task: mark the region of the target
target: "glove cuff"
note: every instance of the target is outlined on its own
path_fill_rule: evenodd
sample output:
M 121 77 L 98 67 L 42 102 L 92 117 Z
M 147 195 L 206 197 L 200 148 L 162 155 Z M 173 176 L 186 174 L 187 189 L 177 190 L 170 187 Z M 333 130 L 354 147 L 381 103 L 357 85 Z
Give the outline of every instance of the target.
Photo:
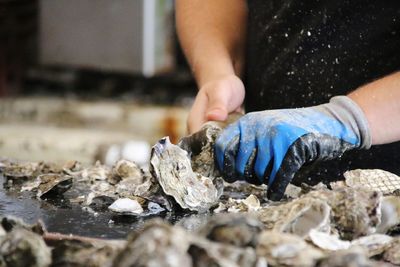
M 370 149 L 372 142 L 372 138 L 370 133 L 369 126 L 367 119 L 364 113 L 360 107 L 350 98 L 346 96 L 336 96 L 331 98 L 329 103 L 325 106 L 330 112 L 332 116 L 333 116 L 353 130 L 353 131 L 358 137 L 360 141 L 359 148 L 366 149 Z

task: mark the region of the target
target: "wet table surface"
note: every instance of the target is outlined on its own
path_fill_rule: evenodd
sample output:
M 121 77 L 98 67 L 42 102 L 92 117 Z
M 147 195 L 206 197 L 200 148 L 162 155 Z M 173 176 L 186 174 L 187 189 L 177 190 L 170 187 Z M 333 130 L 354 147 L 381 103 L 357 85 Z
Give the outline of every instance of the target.
M 69 202 L 63 199 L 53 200 L 38 200 L 29 192 L 20 193 L 7 191 L 3 186 L 4 178 L 0 173 L 0 216 L 14 216 L 20 218 L 27 223 L 34 223 L 41 219 L 49 232 L 56 232 L 64 234 L 70 234 L 101 238 L 114 239 L 125 238 L 129 232 L 142 227 L 146 220 L 156 217 L 161 217 L 174 224 L 178 224 L 189 230 L 195 230 L 206 222 L 209 214 L 179 213 L 169 213 L 165 212 L 156 216 L 141 217 L 116 215 L 108 211 L 94 213 L 83 209 L 80 205 L 67 203 Z

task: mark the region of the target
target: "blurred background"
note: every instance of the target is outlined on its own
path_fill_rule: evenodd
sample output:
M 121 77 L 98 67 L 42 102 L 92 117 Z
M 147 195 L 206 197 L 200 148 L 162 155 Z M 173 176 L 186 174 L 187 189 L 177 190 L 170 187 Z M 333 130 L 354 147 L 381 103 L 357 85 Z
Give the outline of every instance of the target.
M 34 161 L 41 160 L 59 162 L 73 159 L 89 164 L 97 160 L 110 164 L 120 158 L 128 158 L 146 167 L 151 147 L 159 138 L 168 135 L 175 143 L 185 134 L 187 113 L 196 93 L 196 87 L 178 44 L 174 28 L 174 0 L 0 0 L 0 157 Z

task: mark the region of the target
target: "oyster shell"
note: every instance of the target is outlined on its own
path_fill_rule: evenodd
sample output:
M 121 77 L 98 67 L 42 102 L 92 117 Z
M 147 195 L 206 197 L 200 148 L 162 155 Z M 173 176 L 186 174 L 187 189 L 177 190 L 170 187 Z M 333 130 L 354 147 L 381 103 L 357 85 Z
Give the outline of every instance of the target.
M 381 214 L 381 201 L 382 197 L 381 193 L 360 188 L 340 187 L 333 190 L 326 190 L 312 191 L 306 194 L 305 196 L 322 200 L 326 202 L 331 208 L 331 221 L 333 225 L 339 232 L 343 239 L 351 239 L 370 234 L 375 232 L 377 227 L 380 222 Z
M 188 136 L 181 139 L 178 145 L 185 150 L 190 153 L 191 163 L 193 171 L 210 178 L 219 177 L 220 175 L 218 169 L 215 165 L 214 156 L 214 147 L 215 141 L 222 131 L 222 129 L 217 123 L 213 122 L 207 122 L 199 131 L 193 134 Z
M 330 217 L 331 209 L 326 202 L 319 199 L 308 197 L 303 197 L 281 205 L 265 207 L 259 211 L 259 218 L 264 224 L 266 228 L 274 231 L 291 233 L 303 237 L 307 236 L 311 229 L 315 229 L 324 232 L 330 232 Z
M 112 184 L 116 184 L 120 181 L 124 179 L 129 179 L 134 180 L 136 184 L 141 184 L 143 181 L 143 173 L 139 166 L 135 163 L 131 161 L 125 160 L 120 160 L 113 166 L 112 170 L 112 174 L 109 178 L 109 182 Z
M 16 228 L 0 238 L 0 266 L 14 266 L 16 267 L 21 266 L 46 267 L 51 265 L 51 250 L 46 245 L 42 237 L 32 232 L 22 228 Z
M 304 240 L 297 236 L 289 234 L 270 231 L 263 231 L 259 237 L 258 244 L 256 248 L 256 252 L 258 256 L 262 256 L 266 258 L 268 263 L 273 266 L 314 266 L 318 260 L 324 257 L 324 253 L 308 244 Z
M 168 266 L 173 267 L 192 266 L 192 261 L 190 256 L 186 253 L 189 247 L 188 234 L 182 229 L 177 227 L 173 227 L 159 220 L 153 220 L 147 223 L 141 231 L 133 234 L 128 238 L 128 242 L 124 249 L 119 252 L 114 259 L 112 266 L 117 267 L 142 266 Z
M 395 237 L 397 238 L 394 238 L 389 246 L 386 250 L 383 255 L 383 258 L 384 260 L 396 265 L 400 265 L 400 237 Z
M 211 179 L 194 172 L 191 167 L 191 163 L 187 152 L 179 147 L 170 143 L 169 138 L 165 137 L 158 142 L 152 149 L 151 162 L 150 170 L 161 186 L 165 194 L 174 198 L 174 199 L 182 208 L 194 211 L 203 212 L 209 210 L 209 208 L 216 204 L 222 192 L 222 184 L 218 182 L 215 186 Z
M 72 185 L 73 179 L 72 177 L 67 175 L 53 174 L 42 174 L 37 177 L 37 179 L 39 183 L 37 193 L 37 197 L 40 198 L 44 197 L 50 194 L 54 194 L 59 195 L 70 189 Z
M 109 206 L 109 210 L 110 210 L 117 213 L 132 215 L 137 215 L 143 213 L 143 209 L 142 207 L 137 200 L 135 200 L 127 198 L 119 198 L 121 199 L 117 199 L 114 203 Z
M 213 210 L 215 214 L 216 213 L 219 213 L 225 211 L 233 213 L 242 212 L 253 212 L 258 211 L 261 207 L 259 199 L 255 196 L 251 194 L 250 196 L 249 196 L 245 199 L 235 199 L 229 198 L 227 202 L 220 202 L 217 208 Z
M 111 266 L 112 261 L 115 256 L 121 249 L 117 246 L 104 244 L 84 242 L 79 240 L 65 240 L 57 243 L 54 247 L 52 252 L 53 258 L 52 266 L 72 266 L 76 267 L 99 266 Z
M 386 196 L 382 198 L 381 207 L 381 221 L 378 225 L 376 231 L 378 233 L 387 233 L 393 228 L 399 225 L 400 223 L 400 197 L 396 196 Z
M 259 233 L 263 230 L 264 226 L 257 218 L 258 217 L 248 214 L 245 215 L 241 214 L 219 214 L 212 217 L 205 226 L 198 230 L 199 235 L 203 236 L 210 240 L 240 247 L 245 247 L 250 246 L 255 247 L 257 243 Z
M 78 175 L 80 176 L 80 180 L 93 182 L 96 181 L 102 181 L 110 179 L 111 175 L 112 175 L 111 172 L 110 168 L 105 165 L 103 165 L 98 161 L 97 161 L 94 166 L 92 166 L 88 168 L 83 169 Z
M 191 244 L 188 250 L 189 255 L 192 257 L 193 265 L 195 267 L 206 267 L 210 266 L 231 267 L 267 267 L 267 263 L 265 258 L 261 257 L 257 257 L 254 250 L 248 247 L 246 248 L 241 248 L 229 245 L 217 243 L 210 242 L 206 240 L 202 239 L 195 239 Z
M 395 191 L 400 189 L 400 177 L 390 172 L 378 169 L 358 169 L 354 170 L 348 171 L 344 173 L 345 181 L 346 185 L 352 187 L 361 187 L 372 190 L 381 192 L 383 194 L 390 194 Z
M 9 163 L 6 163 L 2 170 L 3 174 L 3 175 L 6 179 L 8 183 L 19 184 L 21 184 L 26 181 L 34 179 L 39 173 L 40 175 L 40 164 L 31 162 L 19 163 L 7 162 Z
M 319 267 L 371 267 L 386 266 L 380 262 L 376 262 L 369 259 L 366 254 L 364 249 L 357 247 L 347 250 L 340 250 L 332 253 L 318 264 Z

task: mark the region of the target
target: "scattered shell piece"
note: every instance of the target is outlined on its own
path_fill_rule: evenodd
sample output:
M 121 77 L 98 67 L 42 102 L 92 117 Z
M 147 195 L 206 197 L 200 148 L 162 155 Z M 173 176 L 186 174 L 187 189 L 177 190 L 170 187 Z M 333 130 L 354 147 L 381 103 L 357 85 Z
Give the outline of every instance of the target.
M 93 167 L 86 168 L 80 172 L 80 176 L 82 180 L 95 181 L 101 181 L 106 180 L 111 176 L 111 172 L 110 168 L 105 165 L 102 165 L 98 160 Z
M 137 200 L 135 200 L 127 198 L 120 198 L 122 199 L 117 199 L 114 203 L 109 206 L 109 209 L 114 212 L 123 214 L 132 215 L 137 215 L 143 213 L 143 209 L 142 207 Z
M 396 190 L 400 189 L 400 177 L 390 172 L 378 169 L 358 169 L 354 170 L 348 171 L 344 173 L 345 181 L 346 185 L 352 187 L 361 187 L 372 190 L 381 192 L 383 194 L 391 194 Z
M 168 137 L 167 137 L 160 140 L 152 149 L 151 164 L 150 168 L 154 176 L 162 187 L 164 193 L 172 197 L 182 208 L 200 212 L 208 211 L 210 207 L 216 204 L 222 192 L 222 184 L 220 183 L 214 185 L 213 180 L 192 171 L 190 160 L 186 151 L 175 145 L 171 144 Z
M 112 184 L 115 184 L 124 179 L 129 178 L 136 181 L 135 183 L 140 185 L 143 181 L 143 173 L 140 168 L 137 164 L 131 161 L 125 160 L 124 159 L 117 162 L 116 162 L 112 169 L 112 174 L 109 178 L 109 182 Z
M 270 231 L 263 231 L 259 237 L 258 244 L 256 248 L 256 252 L 258 256 L 262 256 L 266 258 L 268 263 L 273 266 L 314 266 L 316 262 L 324 256 L 323 252 L 307 244 L 304 240 L 297 236 L 289 234 Z
M 50 194 L 54 194 L 59 195 L 70 189 L 72 185 L 73 179 L 72 177 L 67 175 L 53 174 L 45 174 L 37 176 L 37 180 L 40 181 L 40 182 L 38 186 L 37 197 L 40 198 L 44 197 Z

